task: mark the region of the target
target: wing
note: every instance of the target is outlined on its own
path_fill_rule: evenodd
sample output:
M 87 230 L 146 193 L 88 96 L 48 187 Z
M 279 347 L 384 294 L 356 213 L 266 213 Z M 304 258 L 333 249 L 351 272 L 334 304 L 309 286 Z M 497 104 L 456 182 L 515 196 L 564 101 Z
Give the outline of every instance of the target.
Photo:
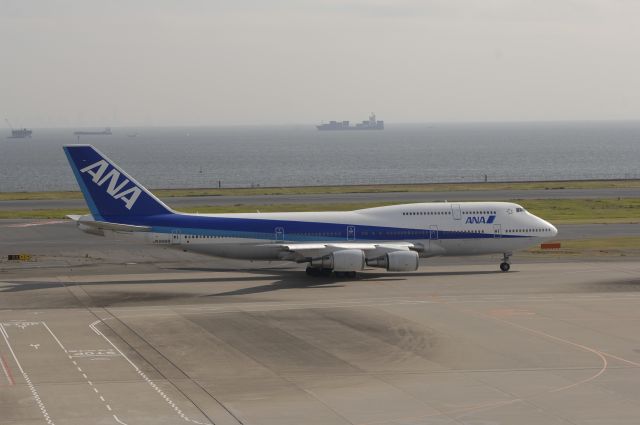
M 334 243 L 328 242 L 326 243 L 323 242 L 319 243 L 279 244 L 281 251 L 281 258 L 285 260 L 302 261 L 307 261 L 310 259 L 317 259 L 328 255 L 334 252 L 342 250 L 358 249 L 363 251 L 368 259 L 380 257 L 389 252 L 400 251 L 421 250 L 415 244 L 408 242 L 377 243 L 339 242 Z

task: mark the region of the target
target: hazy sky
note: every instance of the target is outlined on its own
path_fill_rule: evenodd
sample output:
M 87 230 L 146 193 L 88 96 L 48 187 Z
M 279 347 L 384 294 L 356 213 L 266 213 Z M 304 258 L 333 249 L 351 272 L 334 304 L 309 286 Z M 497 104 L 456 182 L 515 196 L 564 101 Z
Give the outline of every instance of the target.
M 389 122 L 640 119 L 640 0 L 229 0 L 145 0 L 0 0 L 0 118 L 8 117 L 14 124 L 34 127 L 148 125 L 205 125 L 310 123 L 332 119 L 364 120 L 370 111 Z

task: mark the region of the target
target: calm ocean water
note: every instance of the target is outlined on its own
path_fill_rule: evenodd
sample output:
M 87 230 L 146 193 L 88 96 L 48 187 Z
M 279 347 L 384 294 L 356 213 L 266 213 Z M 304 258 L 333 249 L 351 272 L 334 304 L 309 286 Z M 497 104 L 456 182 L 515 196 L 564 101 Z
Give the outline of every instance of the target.
M 224 187 L 325 185 L 382 183 L 451 182 L 482 181 L 486 173 L 490 181 L 633 178 L 640 178 L 640 122 L 573 123 L 546 123 L 389 125 L 385 131 L 320 132 L 311 126 L 233 127 L 113 128 L 113 136 L 82 136 L 79 142 L 93 144 L 141 182 L 151 188 L 182 188 L 217 187 L 219 179 Z M 0 191 L 77 190 L 77 185 L 60 146 L 78 141 L 70 129 L 34 129 L 33 139 L 16 140 L 0 138 Z

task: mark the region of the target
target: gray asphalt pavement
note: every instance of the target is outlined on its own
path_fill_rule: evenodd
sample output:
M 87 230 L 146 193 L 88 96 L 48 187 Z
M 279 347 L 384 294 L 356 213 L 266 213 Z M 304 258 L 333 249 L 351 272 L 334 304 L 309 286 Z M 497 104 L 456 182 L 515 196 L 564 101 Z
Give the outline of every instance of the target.
M 162 199 L 168 205 L 177 209 L 188 206 L 249 204 L 251 205 L 286 204 L 343 203 L 374 202 L 396 202 L 401 203 L 447 201 L 505 201 L 517 199 L 568 199 L 591 198 L 627 198 L 640 197 L 640 190 L 636 189 L 623 188 L 619 189 L 564 189 L 542 190 L 498 190 L 476 191 L 420 192 L 394 192 L 299 195 L 224 196 L 176 197 Z M 34 200 L 0 201 L 0 210 L 64 209 L 76 209 L 85 207 L 84 201 L 79 199 L 71 200 Z
M 205 267 L 183 262 L 145 264 L 141 269 L 126 263 L 94 264 L 71 268 L 47 267 L 0 270 L 0 422 L 4 425 L 152 424 L 157 425 L 442 425 L 446 424 L 469 425 L 637 425 L 640 414 L 640 338 L 636 327 L 640 317 L 640 265 L 636 262 L 548 262 L 544 264 L 518 264 L 511 273 L 500 273 L 494 265 L 442 264 L 435 262 L 417 272 L 394 274 L 370 270 L 355 280 L 307 277 L 301 269 L 231 269 L 213 258 Z
M 391 273 L 369 268 L 355 280 L 305 276 L 304 265 L 225 260 L 83 234 L 69 220 L 0 220 L 0 423 L 8 425 L 154 424 L 367 425 L 519 424 L 636 425 L 640 416 L 640 356 L 637 324 L 640 319 L 640 263 L 629 257 L 602 257 L 595 260 L 569 255 L 562 257 L 516 253 L 511 273 L 498 272 L 498 257 L 427 258 L 416 273 Z M 559 225 L 560 239 L 639 235 L 639 225 Z M 31 253 L 35 261 L 7 262 L 6 253 Z

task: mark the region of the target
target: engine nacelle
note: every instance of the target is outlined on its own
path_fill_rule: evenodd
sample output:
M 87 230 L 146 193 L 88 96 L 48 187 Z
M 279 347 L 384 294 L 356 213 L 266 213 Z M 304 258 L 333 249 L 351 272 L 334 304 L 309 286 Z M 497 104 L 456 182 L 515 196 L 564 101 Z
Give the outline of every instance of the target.
M 375 259 L 367 260 L 367 266 L 386 268 L 387 271 L 395 272 L 416 271 L 419 266 L 419 256 L 417 252 L 413 251 L 393 251 Z
M 346 250 L 342 250 L 334 252 L 331 254 L 320 259 L 312 261 L 312 267 L 320 267 L 324 269 L 330 269 L 339 272 L 350 272 L 363 270 L 365 266 L 365 255 L 363 251 L 358 249 L 350 249 Z

